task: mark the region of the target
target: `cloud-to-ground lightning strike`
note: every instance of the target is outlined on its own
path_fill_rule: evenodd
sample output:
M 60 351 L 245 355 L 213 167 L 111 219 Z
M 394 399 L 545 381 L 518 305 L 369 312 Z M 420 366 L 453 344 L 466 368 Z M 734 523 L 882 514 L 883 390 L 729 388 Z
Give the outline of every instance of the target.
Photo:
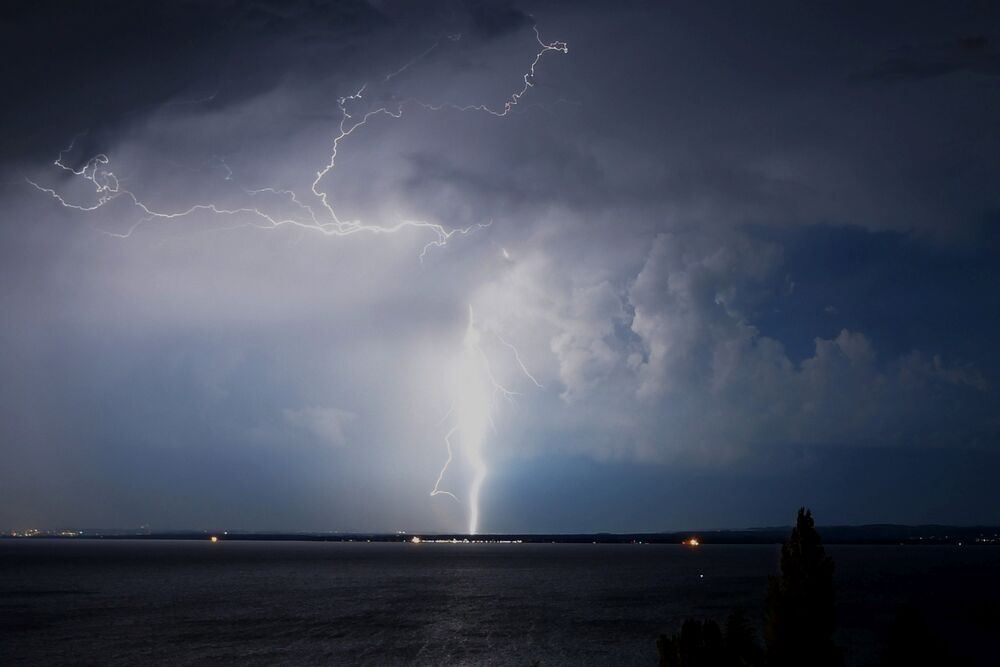
M 383 116 L 398 119 L 402 117 L 407 106 L 412 105 L 431 111 L 451 110 L 464 112 L 477 111 L 500 117 L 508 116 L 533 85 L 536 67 L 545 54 L 554 51 L 568 54 L 567 44 L 561 41 L 543 42 L 536 27 L 532 27 L 540 48 L 523 77 L 523 86 L 511 94 L 500 108 L 495 108 L 485 104 L 465 105 L 447 104 L 430 104 L 411 97 L 393 105 L 380 106 L 355 117 L 347 106 L 364 97 L 367 83 L 351 95 L 341 97 L 337 103 L 341 116 L 337 133 L 333 140 L 329 161 L 317 172 L 309 190 L 322 209 L 322 216 L 312 205 L 305 203 L 294 191 L 265 188 L 244 191 L 248 196 L 265 193 L 285 195 L 301 211 L 302 217 L 276 216 L 256 206 L 225 207 L 212 203 L 195 204 L 179 211 L 162 211 L 151 208 L 130 190 L 123 188 L 119 178 L 109 167 L 111 160 L 107 154 L 101 153 L 91 158 L 78 170 L 64 164 L 64 157 L 74 148 L 75 140 L 54 161 L 55 166 L 90 183 L 94 189 L 96 200 L 89 204 L 72 203 L 54 188 L 41 185 L 29 178 L 25 180 L 35 188 L 49 195 L 65 207 L 84 212 L 95 211 L 120 198 L 124 198 L 140 211 L 140 218 L 124 232 L 103 232 L 115 237 L 128 238 L 144 224 L 154 221 L 168 221 L 201 212 L 221 216 L 236 217 L 242 221 L 234 226 L 267 229 L 292 226 L 314 231 L 330 236 L 346 236 L 358 233 L 388 234 L 411 228 L 428 231 L 432 237 L 420 251 L 421 261 L 430 248 L 445 246 L 455 235 L 464 235 L 492 224 L 487 222 L 460 228 L 451 228 L 439 223 L 420 220 L 401 219 L 389 225 L 368 224 L 360 220 L 344 220 L 339 217 L 320 183 L 334 170 L 340 144 L 376 116 Z M 435 48 L 436 44 L 387 78 L 393 78 L 427 55 Z
M 455 494 L 440 488 L 444 476 L 453 460 L 452 437 L 458 434 L 461 439 L 461 450 L 465 461 L 473 472 L 468 492 L 468 534 L 473 535 L 478 532 L 479 518 L 479 495 L 488 471 L 483 452 L 488 426 L 496 435 L 497 431 L 493 416 L 500 396 L 510 402 L 519 394 L 500 383 L 494 374 L 488 356 L 481 345 L 483 331 L 477 325 L 473 309 L 470 304 L 467 326 L 460 355 L 454 368 L 452 377 L 454 400 L 442 423 L 454 415 L 454 422 L 444 439 L 447 452 L 447 458 L 429 495 L 447 495 L 460 502 Z M 510 349 L 522 374 L 538 387 L 542 387 L 524 364 L 516 347 L 506 341 L 497 332 L 491 332 L 503 345 Z
M 491 221 L 460 228 L 450 228 L 437 222 L 403 219 L 384 225 L 340 219 L 322 186 L 323 181 L 335 168 L 341 143 L 377 116 L 401 119 L 407 106 L 413 106 L 430 111 L 482 112 L 495 117 L 504 117 L 512 113 L 526 93 L 535 85 L 536 67 L 548 52 L 568 53 L 568 45 L 563 41 L 543 42 L 537 28 L 532 27 L 539 48 L 523 77 L 523 85 L 509 96 L 499 108 L 483 104 L 431 104 L 415 98 L 409 98 L 354 115 L 349 107 L 365 97 L 368 86 L 364 85 L 354 93 L 337 99 L 340 119 L 327 164 L 316 172 L 309 189 L 314 204 L 307 203 L 295 190 L 267 187 L 241 190 L 251 199 L 261 195 L 279 196 L 292 204 L 301 217 L 278 216 L 251 205 L 229 207 L 211 203 L 199 203 L 177 211 L 157 210 L 147 205 L 137 194 L 123 187 L 120 179 L 109 167 L 111 160 L 107 154 L 99 153 L 75 169 L 66 163 L 66 156 L 74 150 L 77 138 L 58 154 L 54 166 L 89 183 L 95 198 L 91 203 L 74 203 L 54 188 L 25 179 L 34 188 L 49 195 L 64 207 L 83 212 L 94 212 L 121 198 L 139 210 L 139 218 L 123 232 L 100 231 L 113 237 L 127 239 L 146 223 L 172 220 L 202 213 L 237 219 L 236 224 L 215 228 L 219 230 L 246 227 L 273 229 L 288 226 L 314 231 L 329 236 L 349 236 L 357 233 L 390 234 L 406 229 L 428 231 L 432 238 L 422 247 L 419 256 L 422 261 L 429 249 L 446 245 L 452 238 L 489 226 Z M 511 402 L 519 393 L 509 389 L 497 380 L 487 355 L 480 344 L 482 336 L 470 305 L 468 322 L 454 380 L 455 401 L 441 424 L 453 418 L 454 422 L 444 438 L 447 458 L 429 495 L 445 495 L 460 502 L 455 494 L 440 487 L 453 460 L 453 437 L 460 436 L 463 462 L 471 468 L 472 477 L 468 491 L 468 533 L 476 534 L 479 522 L 479 495 L 488 470 L 482 452 L 488 428 L 496 432 L 493 416 L 499 396 Z M 538 388 L 544 388 L 528 370 L 515 346 L 493 331 L 498 341 L 511 351 L 520 372 Z M 402 74 L 439 48 L 440 41 L 383 78 L 388 81 Z M 220 160 L 227 181 L 233 181 L 233 172 L 225 162 Z M 456 41 L 461 35 L 448 35 L 447 39 Z M 504 258 L 511 259 L 504 248 Z

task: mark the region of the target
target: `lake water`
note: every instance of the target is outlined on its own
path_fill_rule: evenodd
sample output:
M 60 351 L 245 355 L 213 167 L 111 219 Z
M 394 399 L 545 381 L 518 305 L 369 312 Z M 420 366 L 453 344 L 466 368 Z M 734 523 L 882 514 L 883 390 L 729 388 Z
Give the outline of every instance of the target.
M 736 605 L 760 620 L 768 575 L 777 569 L 778 546 L 582 545 L 538 544 L 503 545 L 382 543 L 32 540 L 0 540 L 0 664 L 194 664 L 208 662 L 267 664 L 429 664 L 656 665 L 656 636 L 674 631 L 687 616 L 722 618 Z M 874 663 L 897 608 L 905 603 L 919 604 L 942 641 L 977 664 L 996 665 L 994 639 L 1000 635 L 1000 547 L 886 547 L 832 546 L 838 592 L 838 639 L 851 666 Z

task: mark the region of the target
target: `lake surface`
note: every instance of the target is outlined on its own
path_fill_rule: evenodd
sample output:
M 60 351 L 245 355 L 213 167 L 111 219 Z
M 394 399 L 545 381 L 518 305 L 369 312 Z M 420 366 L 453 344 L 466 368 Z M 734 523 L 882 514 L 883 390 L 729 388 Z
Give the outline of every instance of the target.
M 0 540 L 0 661 L 4 664 L 197 664 L 208 662 L 267 664 L 429 664 L 656 665 L 656 636 L 675 631 L 687 616 L 724 618 L 732 607 L 741 606 L 758 622 L 763 610 L 767 575 L 777 570 L 778 546 L 670 545 L 438 544 L 112 540 Z M 996 664 L 993 640 L 1000 635 L 1000 547 L 892 547 L 832 546 L 838 592 L 838 638 L 850 665 L 871 665 L 882 651 L 881 642 L 900 604 L 917 603 L 944 644 L 980 665 Z

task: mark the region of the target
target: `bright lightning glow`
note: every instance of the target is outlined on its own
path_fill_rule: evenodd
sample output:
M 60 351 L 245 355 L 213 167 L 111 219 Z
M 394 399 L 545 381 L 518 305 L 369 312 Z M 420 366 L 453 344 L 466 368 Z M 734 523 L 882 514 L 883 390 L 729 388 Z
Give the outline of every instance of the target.
M 463 460 L 471 472 L 468 500 L 468 534 L 477 534 L 479 525 L 479 495 L 488 472 L 483 450 L 489 429 L 498 434 L 493 417 L 500 396 L 511 402 L 519 393 L 509 389 L 499 382 L 493 372 L 489 358 L 482 346 L 482 332 L 477 325 L 473 309 L 470 304 L 467 328 L 463 340 L 462 350 L 452 374 L 454 401 L 451 408 L 442 421 L 454 418 L 452 427 L 444 438 L 447 452 L 447 458 L 429 495 L 447 495 L 458 501 L 457 495 L 440 489 L 445 474 L 453 460 L 452 437 L 458 433 Z M 538 387 L 542 387 L 525 366 L 516 347 L 494 332 L 495 337 L 511 351 L 521 372 Z
M 406 106 L 415 106 L 431 111 L 479 111 L 501 118 L 510 114 L 534 83 L 536 67 L 544 55 L 552 51 L 568 53 L 567 43 L 558 41 L 546 43 L 541 40 L 537 28 L 533 28 L 536 40 L 540 47 L 523 78 L 523 86 L 509 96 L 501 107 L 495 108 L 484 104 L 464 105 L 427 103 L 411 98 L 369 110 L 356 117 L 348 107 L 365 97 L 367 83 L 353 94 L 338 99 L 340 120 L 327 164 L 317 171 L 310 187 L 310 193 L 320 209 L 306 203 L 294 191 L 269 188 L 243 191 L 249 196 L 265 193 L 284 195 L 295 205 L 300 215 L 293 218 L 270 213 L 258 206 L 225 207 L 212 203 L 195 204 L 177 211 L 154 210 L 130 190 L 123 188 L 120 180 L 110 168 L 111 158 L 103 152 L 90 159 L 78 170 L 64 164 L 64 157 L 75 147 L 75 139 L 54 161 L 55 166 L 90 183 L 94 190 L 95 201 L 83 204 L 71 202 L 54 188 L 43 186 L 30 179 L 25 180 L 40 191 L 49 195 L 64 207 L 84 212 L 95 211 L 118 199 L 123 199 L 139 210 L 139 218 L 124 232 L 101 231 L 111 236 L 128 239 L 139 228 L 152 221 L 168 221 L 200 213 L 237 218 L 237 224 L 224 228 L 247 227 L 274 229 L 289 226 L 310 230 L 329 236 L 349 236 L 357 233 L 388 234 L 408 229 L 430 232 L 431 239 L 423 247 L 420 253 L 421 261 L 430 248 L 445 246 L 455 235 L 463 235 L 490 225 L 491 221 L 460 228 L 449 228 L 439 223 L 421 220 L 401 219 L 389 224 L 368 224 L 360 220 L 344 220 L 339 217 L 322 186 L 325 177 L 334 170 L 340 144 L 375 117 L 402 118 Z M 437 43 L 386 77 L 385 81 L 397 77 L 437 48 Z M 226 180 L 232 180 L 232 171 L 226 165 Z M 454 41 L 459 36 L 448 36 Z

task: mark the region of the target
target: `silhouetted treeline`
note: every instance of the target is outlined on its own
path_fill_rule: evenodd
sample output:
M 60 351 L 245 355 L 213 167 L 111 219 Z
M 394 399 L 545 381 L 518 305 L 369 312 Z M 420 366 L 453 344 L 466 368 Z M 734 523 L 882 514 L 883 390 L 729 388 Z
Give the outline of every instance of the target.
M 714 620 L 685 619 L 679 632 L 670 636 L 661 635 L 657 643 L 660 667 L 839 667 L 843 665 L 843 652 L 834 643 L 835 618 L 834 563 L 825 551 L 810 511 L 801 507 L 790 536 L 781 549 L 779 573 L 768 578 L 764 620 L 764 636 L 762 645 L 742 610 L 734 610 L 721 628 Z M 950 664 L 916 608 L 904 608 L 899 614 L 888 641 L 888 647 L 882 662 L 883 667 L 919 667 Z
M 688 619 L 683 623 L 680 633 L 671 637 L 661 636 L 657 643 L 661 666 L 680 667 L 752 666 L 762 664 L 762 653 L 753 630 L 747 622 L 745 616 L 740 609 L 729 614 L 723 631 L 714 620 L 699 621 L 694 619 Z

